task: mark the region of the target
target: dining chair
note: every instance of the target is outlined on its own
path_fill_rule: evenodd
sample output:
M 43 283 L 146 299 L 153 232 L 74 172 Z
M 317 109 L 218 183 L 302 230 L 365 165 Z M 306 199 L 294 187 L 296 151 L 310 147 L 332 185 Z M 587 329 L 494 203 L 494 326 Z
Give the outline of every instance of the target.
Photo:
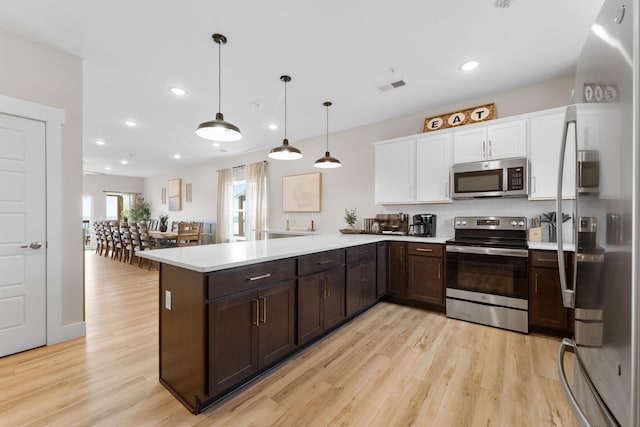
M 200 236 L 201 230 L 200 223 L 196 222 L 180 222 L 178 227 L 177 242 L 177 246 L 181 247 L 184 246 L 194 246 L 199 245 L 200 241 Z
M 153 242 L 149 234 L 148 226 L 146 221 L 138 221 L 138 230 L 140 242 L 141 250 L 145 251 L 154 249 L 153 246 Z M 138 267 L 142 268 L 146 259 L 139 257 L 138 263 Z M 147 259 L 148 263 L 148 269 L 150 270 L 152 265 L 152 261 Z
M 119 221 L 110 221 L 111 239 L 111 243 L 110 245 L 112 253 L 111 255 L 111 259 L 116 260 L 114 259 L 122 260 L 122 248 L 123 250 L 122 242 L 120 234 L 120 228 Z
M 129 224 L 129 234 L 130 238 L 129 251 L 129 263 L 133 265 L 133 262 L 136 257 L 136 253 L 143 250 L 140 241 L 139 229 L 137 223 L 133 222 Z

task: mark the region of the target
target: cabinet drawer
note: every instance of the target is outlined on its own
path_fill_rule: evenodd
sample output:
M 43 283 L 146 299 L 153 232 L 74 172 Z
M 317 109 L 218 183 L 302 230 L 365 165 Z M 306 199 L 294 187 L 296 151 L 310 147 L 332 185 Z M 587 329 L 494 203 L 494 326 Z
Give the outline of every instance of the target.
M 345 250 L 343 249 L 328 251 L 298 257 L 298 275 L 301 276 L 337 267 L 344 265 L 345 259 Z
M 208 298 L 212 299 L 251 289 L 255 289 L 267 285 L 289 279 L 295 278 L 296 274 L 295 267 L 295 258 L 273 261 L 242 267 L 234 268 L 213 273 L 207 276 Z
M 444 252 L 444 245 L 440 244 L 426 243 L 408 243 L 408 254 L 411 255 L 425 256 L 438 257 L 442 257 Z
M 558 267 L 558 261 L 557 252 L 549 250 L 530 250 L 531 258 L 531 266 L 534 267 L 552 268 L 557 269 Z M 565 264 L 567 263 L 569 255 L 565 254 Z
M 376 244 L 367 244 L 365 245 L 351 247 L 346 249 L 346 260 L 347 264 L 358 261 L 363 259 L 374 258 L 376 255 Z

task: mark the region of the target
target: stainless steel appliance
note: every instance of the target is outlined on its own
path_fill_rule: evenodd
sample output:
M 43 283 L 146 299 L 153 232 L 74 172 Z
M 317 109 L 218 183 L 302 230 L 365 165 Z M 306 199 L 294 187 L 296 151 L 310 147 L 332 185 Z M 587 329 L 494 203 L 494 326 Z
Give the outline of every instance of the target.
M 459 164 L 451 166 L 451 178 L 453 185 L 452 198 L 457 199 L 463 199 L 483 197 L 527 197 L 528 193 L 527 167 L 528 163 L 527 158 L 507 159 Z
M 446 315 L 450 317 L 521 332 L 528 333 L 528 246 L 526 237 L 527 221 L 526 217 L 455 217 L 455 237 L 446 242 Z
M 595 150 L 579 150 L 577 154 L 577 189 L 579 193 L 598 193 L 600 188 L 600 170 L 599 151 Z
M 573 218 L 592 218 L 613 228 L 610 242 L 603 242 L 604 233 L 588 232 L 590 220 L 574 227 L 575 261 L 570 267 L 570 282 L 565 275 L 562 233 L 558 233 L 559 268 L 563 300 L 566 307 L 574 308 L 574 337 L 562 341 L 557 358 L 559 375 L 567 399 L 579 423 L 584 426 L 640 426 L 639 333 L 638 291 L 637 259 L 638 189 L 633 183 L 639 182 L 638 148 L 640 144 L 639 129 L 640 70 L 636 69 L 638 61 L 640 19 L 637 0 L 606 0 L 583 47 L 577 66 L 574 92 L 578 104 L 567 106 L 559 163 L 561 167 L 558 182 L 557 213 L 562 212 L 561 192 L 564 176 L 563 166 L 565 155 L 577 154 L 576 172 L 582 175 L 582 182 L 578 181 L 573 209 Z M 597 192 L 584 190 L 595 187 L 594 181 L 585 184 L 585 175 L 597 176 L 586 163 L 582 154 L 586 150 L 599 150 Z M 571 383 L 565 371 L 565 357 L 573 357 Z M 631 228 L 619 225 L 626 217 Z
M 413 216 L 413 233 L 415 236 L 430 237 L 435 237 L 436 235 L 437 215 L 433 214 L 419 214 Z

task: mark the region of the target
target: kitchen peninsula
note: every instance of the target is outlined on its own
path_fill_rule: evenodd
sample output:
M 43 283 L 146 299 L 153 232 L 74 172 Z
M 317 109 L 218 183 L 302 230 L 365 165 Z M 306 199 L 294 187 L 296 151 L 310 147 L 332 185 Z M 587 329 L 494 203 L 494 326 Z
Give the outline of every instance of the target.
M 436 295 L 427 295 L 432 289 L 414 289 L 417 300 L 429 306 L 435 300 L 434 308 L 443 310 L 443 259 L 445 236 L 434 238 L 375 235 L 344 235 L 332 233 L 278 239 L 176 248 L 140 252 L 139 256 L 159 262 L 160 278 L 159 350 L 160 382 L 190 410 L 196 414 L 274 366 L 303 347 L 332 331 L 376 303 L 385 292 L 389 256 L 393 257 L 394 245 L 400 244 L 402 258 L 418 252 L 426 262 L 423 267 L 416 263 L 416 271 L 434 276 Z

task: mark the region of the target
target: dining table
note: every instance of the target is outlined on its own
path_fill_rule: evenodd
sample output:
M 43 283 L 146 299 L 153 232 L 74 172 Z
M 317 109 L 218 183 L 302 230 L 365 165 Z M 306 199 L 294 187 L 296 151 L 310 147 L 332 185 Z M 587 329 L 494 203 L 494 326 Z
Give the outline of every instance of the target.
M 178 233 L 177 231 L 169 231 L 149 230 L 149 235 L 151 239 L 155 240 L 155 245 L 157 249 L 162 248 L 162 241 L 177 241 Z

